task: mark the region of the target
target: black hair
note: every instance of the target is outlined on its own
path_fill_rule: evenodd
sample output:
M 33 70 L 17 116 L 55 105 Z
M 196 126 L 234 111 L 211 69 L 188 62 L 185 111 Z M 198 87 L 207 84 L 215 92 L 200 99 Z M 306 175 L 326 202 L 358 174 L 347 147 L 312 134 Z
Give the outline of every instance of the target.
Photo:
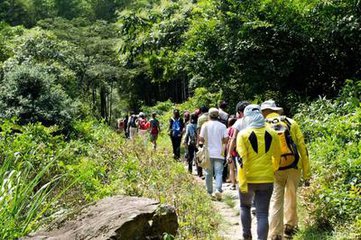
M 227 108 L 227 102 L 225 101 L 221 101 L 219 105 L 219 108 L 223 109 Z
M 190 116 L 190 121 L 192 124 L 196 124 L 198 119 L 198 116 L 196 114 L 192 113 Z
M 209 107 L 203 106 L 200 108 L 201 113 L 207 113 L 209 109 L 207 108 Z
M 179 110 L 178 109 L 174 109 L 173 112 L 174 116 L 177 118 L 181 117 L 180 116 Z
M 234 116 L 229 118 L 227 123 L 227 127 L 230 127 L 234 125 L 234 124 L 237 120 Z
M 238 102 L 236 106 L 236 112 L 239 113 L 244 112 L 245 107 L 247 107 L 250 103 L 246 101 L 240 101 L 242 102 Z

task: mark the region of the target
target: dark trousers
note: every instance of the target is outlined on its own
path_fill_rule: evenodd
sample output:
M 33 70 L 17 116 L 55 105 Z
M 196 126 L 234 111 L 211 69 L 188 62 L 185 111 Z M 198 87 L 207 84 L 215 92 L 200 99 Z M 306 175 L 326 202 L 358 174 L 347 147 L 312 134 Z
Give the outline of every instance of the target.
M 269 225 L 268 219 L 269 211 L 270 200 L 272 195 L 273 189 L 273 183 L 266 183 L 254 184 L 248 183 L 248 193 L 240 193 L 241 222 L 242 223 L 243 237 L 247 239 L 251 238 L 251 213 L 250 211 L 253 199 L 255 204 L 256 209 L 257 227 L 257 233 L 258 239 L 263 240 L 267 240 L 268 235 Z
M 180 158 L 180 151 L 181 137 L 179 136 L 171 136 L 172 145 L 173 149 L 173 153 L 175 158 L 178 159 Z
M 192 145 L 188 145 L 188 157 L 187 155 L 188 169 L 189 173 L 192 173 L 192 169 L 194 156 L 196 151 L 196 146 Z

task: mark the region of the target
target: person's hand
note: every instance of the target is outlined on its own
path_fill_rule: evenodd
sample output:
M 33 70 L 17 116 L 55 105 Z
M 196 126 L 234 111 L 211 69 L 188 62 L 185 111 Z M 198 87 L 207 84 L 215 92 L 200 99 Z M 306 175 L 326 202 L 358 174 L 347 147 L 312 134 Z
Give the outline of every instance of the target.
M 229 162 L 229 164 L 233 162 L 233 160 L 232 156 L 228 155 L 227 154 L 227 159 L 226 157 L 228 164 Z
M 309 187 L 310 185 L 310 179 L 309 181 L 308 179 L 304 181 L 304 185 L 305 187 Z

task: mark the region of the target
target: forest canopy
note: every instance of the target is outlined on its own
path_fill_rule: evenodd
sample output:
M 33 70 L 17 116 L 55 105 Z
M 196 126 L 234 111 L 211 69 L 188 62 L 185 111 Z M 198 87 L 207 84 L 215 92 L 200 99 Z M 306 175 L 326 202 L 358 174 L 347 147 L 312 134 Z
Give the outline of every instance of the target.
M 159 0 L 126 1 L 121 0 L 6 0 L 0 3 L 0 52 L 1 82 L 11 69 L 31 63 L 39 65 L 56 78 L 53 82 L 62 86 L 68 96 L 81 103 L 80 116 L 90 114 L 110 122 L 114 116 L 168 99 L 174 102 L 182 102 L 192 95 L 197 87 L 205 87 L 211 92 L 220 92 L 223 98 L 232 105 L 241 99 L 258 100 L 273 98 L 289 110 L 294 103 L 314 99 L 320 96 L 335 97 L 347 79 L 360 79 L 361 53 L 361 0 L 328 1 L 322 0 L 263 1 L 242 0 L 175 0 L 171 1 Z

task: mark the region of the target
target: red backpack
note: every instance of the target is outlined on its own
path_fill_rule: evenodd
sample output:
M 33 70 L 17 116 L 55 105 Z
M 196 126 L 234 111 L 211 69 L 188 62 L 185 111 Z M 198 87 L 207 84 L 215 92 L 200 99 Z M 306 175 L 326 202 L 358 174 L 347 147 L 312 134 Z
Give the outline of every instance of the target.
M 125 125 L 124 119 L 119 119 L 118 122 L 118 129 L 120 130 L 124 129 L 124 123 Z
M 141 118 L 140 119 L 138 122 L 139 124 L 139 129 L 142 130 L 146 130 L 147 128 L 147 120 L 144 118 L 145 119 Z

